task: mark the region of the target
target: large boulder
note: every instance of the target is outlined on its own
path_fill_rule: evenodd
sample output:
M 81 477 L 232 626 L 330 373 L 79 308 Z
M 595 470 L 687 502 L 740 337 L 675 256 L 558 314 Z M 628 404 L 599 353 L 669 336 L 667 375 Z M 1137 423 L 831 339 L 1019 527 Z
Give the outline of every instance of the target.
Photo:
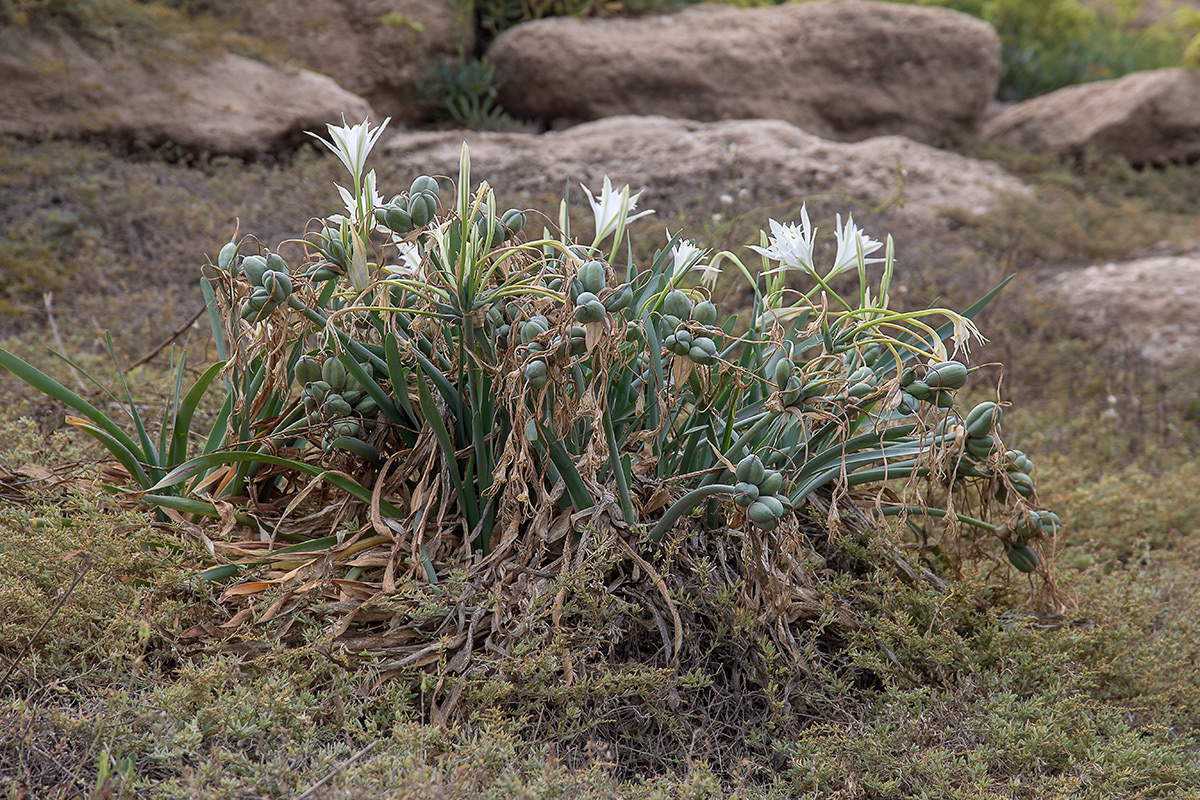
M 395 135 L 381 149 L 402 165 L 402 173 L 457 175 L 462 142 L 469 143 L 474 180 L 487 180 L 502 190 L 539 194 L 559 194 L 567 183 L 577 188 L 579 181 L 596 191 L 607 174 L 616 183 L 646 189 L 640 205 L 674 204 L 685 198 L 750 195 L 756 203 L 795 203 L 820 197 L 883 206 L 902 201 L 905 211 L 933 215 L 943 209 L 959 209 L 982 214 L 999 195 L 1026 192 L 1023 184 L 993 164 L 974 160 L 898 137 L 881 137 L 858 143 L 831 142 L 782 121 L 757 120 L 705 123 L 656 117 L 614 117 L 547 134 L 506 133 L 422 132 Z
M 756 118 L 784 120 L 825 138 L 853 142 L 877 135 L 897 134 L 934 144 L 951 132 L 974 127 L 997 89 L 1000 64 L 1000 42 L 990 25 L 955 11 L 859 0 L 825 1 L 763 8 L 704 5 L 663 16 L 631 19 L 546 19 L 514 27 L 497 38 L 487 52 L 501 78 L 500 101 L 509 112 L 526 119 L 580 121 L 620 115 L 658 115 L 703 121 Z
M 474 45 L 474 27 L 469 13 L 464 12 L 462 4 L 449 0 L 207 0 L 204 6 L 248 36 L 270 44 L 301 64 L 333 78 L 339 85 L 367 99 L 379 115 L 387 115 L 409 123 L 418 119 L 421 113 L 417 88 L 422 71 L 430 64 L 453 59 L 461 52 L 471 52 Z
M 373 113 L 365 100 L 339 87 L 331 78 L 300 69 L 284 69 L 219 50 L 207 52 L 173 51 L 169 43 L 162 45 L 161 59 L 152 64 L 131 57 L 122 51 L 82 46 L 70 37 L 24 37 L 18 44 L 13 30 L 0 34 L 0 133 L 31 137 L 96 137 L 157 146 L 168 141 L 187 150 L 248 156 L 270 153 L 298 143 L 306 130 L 320 130 L 326 122 L 340 121 L 343 111 L 349 120 L 360 120 Z
M 985 138 L 1009 140 L 1031 151 L 1078 155 L 1090 150 L 1100 154 L 1123 156 L 1135 164 L 1200 160 L 1200 73 L 1178 67 L 1129 74 L 1121 78 L 1069 87 L 1018 104 L 989 119 L 981 130 Z
M 1165 367 L 1191 366 L 1200 363 L 1200 253 L 1190 255 L 1160 256 L 1071 270 L 1056 277 L 1052 282 L 1068 316 L 1094 328 L 1097 334 L 1117 336 L 1148 362 Z

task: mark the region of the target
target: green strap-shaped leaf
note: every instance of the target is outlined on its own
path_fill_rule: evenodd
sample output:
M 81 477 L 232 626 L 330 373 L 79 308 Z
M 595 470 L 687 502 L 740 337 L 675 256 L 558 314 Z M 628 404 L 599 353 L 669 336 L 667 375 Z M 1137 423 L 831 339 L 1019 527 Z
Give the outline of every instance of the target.
M 0 365 L 23 381 L 39 391 L 69 406 L 85 416 L 117 442 L 127 453 L 139 457 L 143 456 L 137 444 L 119 427 L 110 419 L 90 403 L 55 380 L 18 357 L 0 347 Z
M 457 493 L 461 508 L 467 520 L 468 528 L 472 531 L 478 522 L 479 514 L 478 507 L 473 494 L 469 493 L 464 485 L 457 460 L 457 452 L 439 411 L 428 388 L 425 384 L 421 374 L 426 371 L 423 364 L 419 369 L 417 382 L 419 403 L 426 422 L 433 431 L 442 449 L 452 482 Z
M 320 477 L 337 488 L 364 502 L 371 503 L 372 492 L 344 474 L 326 470 L 318 466 L 269 454 L 244 451 L 220 451 L 199 456 L 173 469 L 162 479 L 147 490 L 152 493 L 180 484 L 193 477 L 225 464 L 247 462 L 288 467 L 313 477 Z M 380 508 L 388 517 L 403 518 L 404 514 L 389 502 L 381 499 Z
M 169 454 L 166 466 L 173 467 L 185 460 L 187 452 L 187 442 L 192 419 L 199 403 L 211 383 L 224 366 L 224 361 L 218 361 L 211 365 L 196 381 L 178 406 L 178 412 L 174 424 Z M 215 424 L 224 427 L 223 418 L 219 417 Z M 181 376 L 183 371 L 181 362 L 179 372 Z

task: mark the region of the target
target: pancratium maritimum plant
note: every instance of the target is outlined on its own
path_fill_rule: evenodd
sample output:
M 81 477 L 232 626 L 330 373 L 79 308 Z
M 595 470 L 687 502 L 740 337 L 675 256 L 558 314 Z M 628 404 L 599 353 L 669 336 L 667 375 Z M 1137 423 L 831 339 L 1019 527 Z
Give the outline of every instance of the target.
M 351 173 L 350 187 L 338 187 L 346 208 L 307 233 L 305 260 L 294 264 L 246 239 L 223 246 L 203 282 L 223 362 L 211 366 L 190 392 L 178 390 L 156 446 L 134 408 L 135 436 L 22 360 L 0 351 L 0 364 L 82 414 L 70 423 L 101 440 L 131 475 L 130 496 L 170 513 L 240 519 L 257 532 L 213 551 L 225 562 L 205 573 L 216 580 L 255 571 L 271 575 L 235 593 L 247 597 L 269 586 L 352 605 L 394 595 L 402 580 L 436 586 L 457 570 L 507 581 L 523 570 L 559 569 L 598 532 L 620 543 L 643 576 L 654 574 L 646 558 L 687 547 L 740 553 L 744 579 L 776 592 L 788 579 L 762 567 L 810 559 L 814 537 L 835 536 L 837 512 L 941 521 L 920 530 L 925 541 L 943 535 L 947 558 L 1003 552 L 1017 569 L 1049 576 L 1039 552 L 1059 519 L 1038 505 L 1028 456 L 1002 445 L 998 402 L 958 407 L 971 368 L 949 357 L 980 337 L 971 319 L 998 290 L 961 313 L 944 308 L 892 309 L 893 248 L 838 217 L 834 264 L 814 264 L 815 231 L 804 208 L 797 223 L 772 222 L 755 247 L 762 268 L 752 269 L 731 251 L 710 255 L 676 233 L 648 264 L 616 260 L 626 226 L 643 216 L 627 186 L 587 195 L 595 215 L 595 234 L 586 246 L 562 231 L 527 237 L 525 212 L 500 209 L 488 184 L 473 184 L 465 145 L 456 182 L 423 176 L 384 203 L 364 162 L 383 129 L 366 125 L 330 127 L 328 145 Z M 722 316 L 710 293 L 722 265 L 734 265 L 753 284 L 754 301 L 740 318 Z M 209 383 L 225 388 L 225 400 L 202 446 L 188 428 Z M 852 274 L 858 291 L 838 292 Z

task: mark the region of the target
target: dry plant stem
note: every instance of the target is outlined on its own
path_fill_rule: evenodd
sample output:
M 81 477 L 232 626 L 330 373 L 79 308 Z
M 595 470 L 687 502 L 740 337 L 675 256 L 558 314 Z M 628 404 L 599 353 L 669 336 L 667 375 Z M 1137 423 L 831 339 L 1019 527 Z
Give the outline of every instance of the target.
M 170 335 L 139 359 L 126 368 L 125 372 L 127 373 L 151 360 L 191 328 L 191 327 L 207 309 L 207 305 L 202 305 L 186 322 L 174 331 Z
M 27 643 L 24 649 L 14 658 L 3 678 L 0 678 L 0 685 L 5 684 L 20 662 L 29 652 L 38 638 L 48 625 L 51 620 L 56 616 L 84 576 L 90 569 L 92 565 L 92 555 L 87 555 L 83 563 L 78 570 L 73 580 L 42 623 Z
M 293 800 L 305 800 L 334 777 L 365 756 L 379 744 L 381 740 L 376 740 L 364 747 L 351 757 L 335 767 L 334 769 L 303 792 L 296 796 Z
M 46 292 L 42 295 L 47 315 L 47 321 L 50 328 L 56 346 L 61 353 L 66 353 L 66 348 L 63 342 L 58 328 L 53 310 L 53 292 Z M 83 380 L 79 377 L 78 373 L 73 369 L 72 374 L 82 395 L 87 392 L 87 387 Z

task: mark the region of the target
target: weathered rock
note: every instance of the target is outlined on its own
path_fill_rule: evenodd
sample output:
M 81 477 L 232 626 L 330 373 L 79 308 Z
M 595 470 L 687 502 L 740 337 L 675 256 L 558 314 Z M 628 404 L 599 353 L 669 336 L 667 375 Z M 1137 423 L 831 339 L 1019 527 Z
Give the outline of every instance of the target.
M 217 16 L 232 22 L 240 32 L 279 47 L 289 57 L 333 79 L 343 87 L 367 99 L 379 114 L 410 122 L 418 118 L 421 109 L 414 102 L 419 77 L 428 63 L 455 58 L 461 50 L 471 52 L 475 36 L 470 16 L 451 0 L 210 0 L 207 4 Z
M 985 138 L 1009 140 L 1031 151 L 1078 155 L 1088 150 L 1107 155 L 1119 155 L 1136 164 L 1190 161 L 1200 158 L 1200 73 L 1178 67 L 1130 74 L 1121 78 L 1069 87 L 1020 103 L 998 114 L 985 123 L 981 132 Z
M 499 100 L 511 114 L 529 119 L 582 121 L 627 114 L 665 116 L 706 121 L 729 119 L 780 119 L 829 139 L 852 141 L 893 133 L 929 143 L 975 124 L 998 87 L 1000 42 L 991 26 L 957 11 L 853 0 L 744 9 L 721 5 L 696 6 L 671 15 L 632 19 L 547 19 L 514 27 L 497 38 L 487 52 L 503 81 Z
M 155 145 L 170 142 L 189 150 L 238 155 L 260 155 L 300 141 L 304 130 L 320 130 L 325 122 L 339 121 L 343 112 L 353 121 L 372 114 L 368 102 L 338 86 L 332 79 L 306 70 L 286 70 L 224 51 L 204 53 L 172 51 L 169 44 L 161 46 L 165 57 L 151 65 L 114 51 L 95 52 L 68 38 L 24 38 L 17 47 L 12 30 L 0 37 L 0 133 L 32 137 L 101 137 Z
M 567 182 L 576 187 L 580 181 L 595 191 L 606 174 L 616 183 L 645 189 L 642 205 L 702 196 L 751 194 L 760 203 L 805 201 L 822 196 L 882 205 L 896 199 L 901 190 L 905 210 L 931 214 L 942 208 L 957 208 L 980 214 L 999 194 L 1025 192 L 1023 184 L 994 165 L 928 147 L 902 137 L 881 137 L 854 144 L 824 140 L 783 121 L 757 120 L 705 123 L 654 117 L 614 117 L 547 134 L 438 132 L 400 133 L 383 145 L 382 152 L 401 162 L 406 172 L 457 175 L 461 144 L 466 139 L 472 158 L 472 177 L 506 190 L 534 193 L 560 193 Z
M 1113 334 L 1133 345 L 1145 360 L 1161 366 L 1183 366 L 1200 362 L 1200 253 L 1189 256 L 1162 256 L 1073 270 L 1055 278 L 1052 283 L 1069 315 L 1103 333 Z

